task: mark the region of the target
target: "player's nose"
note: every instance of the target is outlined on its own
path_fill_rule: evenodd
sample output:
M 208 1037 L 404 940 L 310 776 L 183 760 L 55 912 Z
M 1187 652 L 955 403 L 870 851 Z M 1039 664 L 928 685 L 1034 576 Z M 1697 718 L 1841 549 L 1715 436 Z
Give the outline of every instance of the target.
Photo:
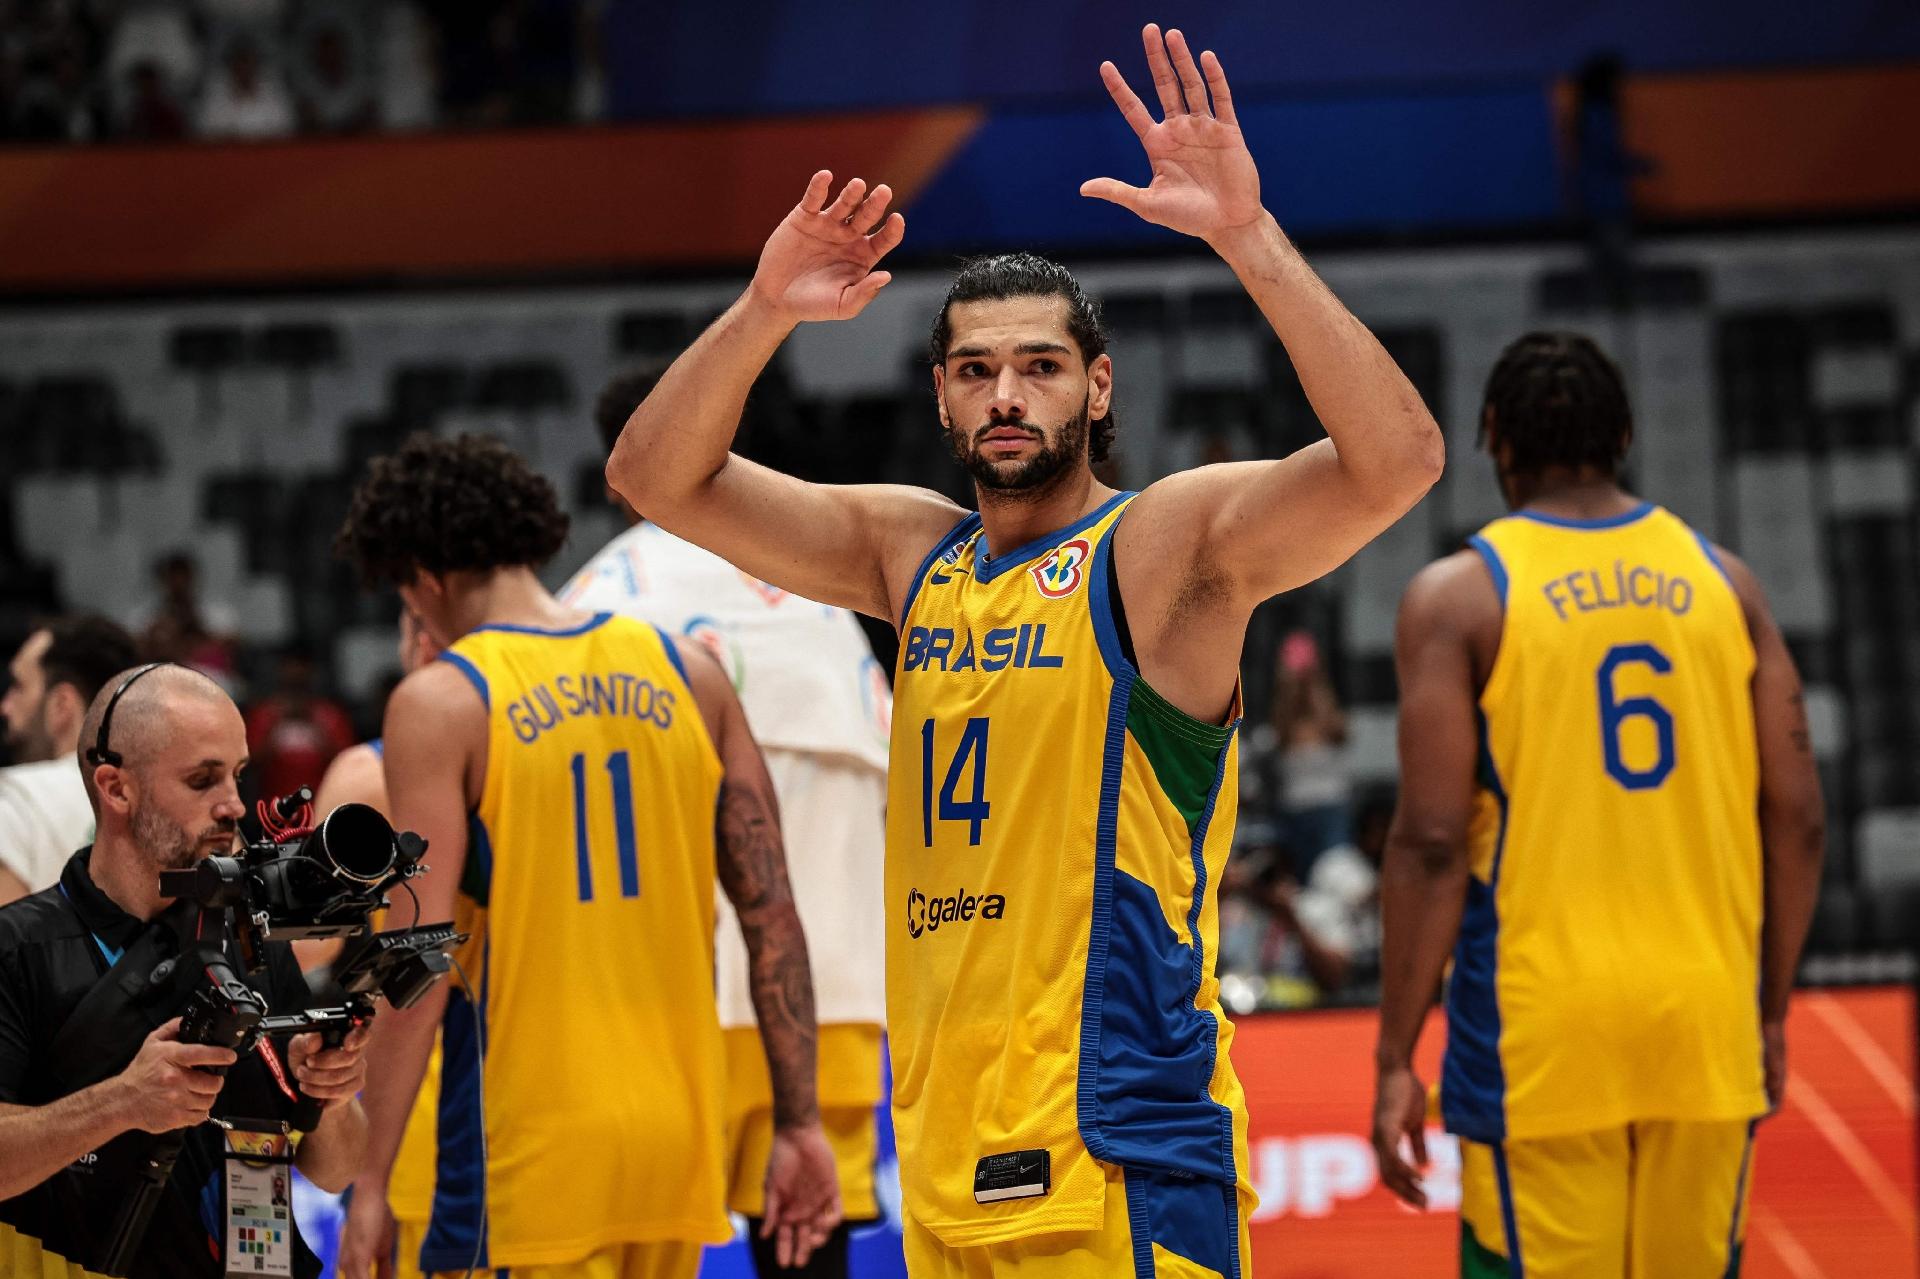
M 1003 417 L 1024 416 L 1025 404 L 1017 370 L 1009 367 L 1001 370 L 996 381 L 991 409 L 996 414 Z

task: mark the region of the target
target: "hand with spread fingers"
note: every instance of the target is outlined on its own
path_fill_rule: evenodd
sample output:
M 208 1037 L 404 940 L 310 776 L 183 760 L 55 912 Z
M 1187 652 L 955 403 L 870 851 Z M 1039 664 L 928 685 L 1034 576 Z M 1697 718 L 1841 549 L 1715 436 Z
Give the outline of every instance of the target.
M 1144 148 L 1153 174 L 1145 189 L 1106 177 L 1091 179 L 1081 186 L 1081 194 L 1119 204 L 1150 222 L 1208 241 L 1254 223 L 1262 214 L 1258 172 L 1239 127 L 1227 81 L 1218 57 L 1209 49 L 1195 59 L 1183 34 L 1176 29 L 1163 33 L 1151 23 L 1142 30 L 1146 54 L 1164 117 L 1157 123 L 1113 62 L 1103 62 L 1100 71 L 1107 89 Z
M 890 272 L 874 270 L 877 262 L 902 241 L 905 224 L 901 213 L 887 213 L 893 192 L 884 183 L 869 190 L 865 181 L 855 176 L 829 201 L 834 175 L 824 170 L 814 173 L 801 200 L 778 225 L 765 244 L 750 288 L 753 294 L 791 322 L 854 318 L 891 279 Z

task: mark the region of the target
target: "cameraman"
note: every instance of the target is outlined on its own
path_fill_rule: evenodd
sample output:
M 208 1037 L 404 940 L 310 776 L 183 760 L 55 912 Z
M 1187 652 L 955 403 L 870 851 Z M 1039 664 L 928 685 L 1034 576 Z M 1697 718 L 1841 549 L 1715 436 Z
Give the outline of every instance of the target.
M 238 1061 L 227 1049 L 179 1042 L 179 1015 L 203 977 L 196 964 L 167 962 L 195 940 L 198 908 L 160 896 L 158 874 L 234 850 L 243 807 L 237 789 L 248 751 L 241 715 L 220 686 L 184 666 L 156 665 L 122 673 L 95 697 L 82 730 L 83 780 L 97 820 L 96 842 L 70 858 L 57 885 L 0 909 L 0 1258 L 35 1274 L 90 1260 L 135 1189 L 131 1175 L 159 1135 L 185 1129 L 185 1143 L 131 1267 L 138 1279 L 185 1279 L 226 1274 L 229 1173 L 223 1133 L 208 1116 L 275 1122 L 291 1115 L 295 1102 L 273 1073 L 277 1065 L 324 1107 L 319 1124 L 299 1142 L 293 1163 L 323 1189 L 342 1189 L 359 1168 L 367 1127 L 355 1095 L 362 1081 L 364 1028 L 330 1051 L 313 1033 L 291 1037 Z M 268 942 L 263 972 L 246 976 L 276 1014 L 314 1003 L 287 944 Z M 317 1276 L 320 1267 L 293 1228 L 285 1233 L 294 1276 Z

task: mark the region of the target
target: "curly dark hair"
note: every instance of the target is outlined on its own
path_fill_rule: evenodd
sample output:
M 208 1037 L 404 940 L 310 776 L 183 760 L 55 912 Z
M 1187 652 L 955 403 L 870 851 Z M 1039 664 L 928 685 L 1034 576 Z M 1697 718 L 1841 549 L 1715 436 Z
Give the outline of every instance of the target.
M 367 586 L 408 584 L 420 570 L 436 574 L 523 566 L 540 568 L 565 544 L 569 524 L 550 482 L 533 471 L 519 456 L 498 440 L 471 434 L 444 440 L 422 433 L 411 436 L 396 453 L 373 459 L 354 494 L 347 517 L 335 540 L 335 553 L 352 563 Z
M 1549 467 L 1594 468 L 1613 474 L 1625 457 L 1632 432 L 1632 417 L 1620 371 L 1592 340 L 1576 333 L 1535 331 L 1518 338 L 1503 351 L 1488 379 L 1479 436 L 1482 447 L 1489 445 L 1489 427 L 1510 450 L 1510 469 L 1517 474 L 1536 474 Z
M 938 312 L 930 335 L 929 356 L 934 365 L 944 365 L 952 337 L 950 311 L 955 303 L 1003 300 L 1022 297 L 1060 297 L 1068 302 L 1067 329 L 1087 365 L 1107 351 L 1108 336 L 1098 307 L 1064 265 L 1026 251 L 973 257 L 964 261 Z M 1089 460 L 1096 464 L 1108 459 L 1118 427 L 1111 406 L 1106 416 L 1089 423 Z

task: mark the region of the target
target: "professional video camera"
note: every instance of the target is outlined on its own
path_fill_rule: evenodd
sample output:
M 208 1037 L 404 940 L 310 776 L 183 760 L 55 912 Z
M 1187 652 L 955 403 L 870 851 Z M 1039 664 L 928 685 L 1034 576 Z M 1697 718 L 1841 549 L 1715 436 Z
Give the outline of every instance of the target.
M 310 825 L 312 793 L 305 787 L 257 810 L 267 837 L 233 855 L 208 857 L 189 869 L 160 873 L 161 893 L 200 904 L 201 925 L 218 918 L 212 938 L 223 939 L 230 927 L 240 946 L 241 968 L 234 968 L 220 940 L 194 943 L 190 955 L 209 980 L 195 989 L 181 1018 L 180 1041 L 227 1047 L 244 1059 L 268 1035 L 318 1032 L 327 1046 L 339 1045 L 352 1028 L 372 1020 L 376 995 L 400 1009 L 416 1003 L 451 968 L 451 953 L 467 936 L 444 923 L 370 934 L 369 916 L 389 904 L 385 893 L 423 871 L 426 842 L 413 832 L 396 833 L 378 811 L 364 804 L 342 804 L 316 826 Z M 276 1016 L 243 976 L 266 965 L 262 942 L 363 936 L 345 950 L 321 988 L 324 1005 Z M 139 1188 L 121 1211 L 98 1269 L 108 1275 L 125 1275 L 183 1145 L 183 1132 L 160 1137 L 141 1167 Z M 308 1132 L 320 1121 L 321 1104 L 299 1094 L 288 1128 Z

